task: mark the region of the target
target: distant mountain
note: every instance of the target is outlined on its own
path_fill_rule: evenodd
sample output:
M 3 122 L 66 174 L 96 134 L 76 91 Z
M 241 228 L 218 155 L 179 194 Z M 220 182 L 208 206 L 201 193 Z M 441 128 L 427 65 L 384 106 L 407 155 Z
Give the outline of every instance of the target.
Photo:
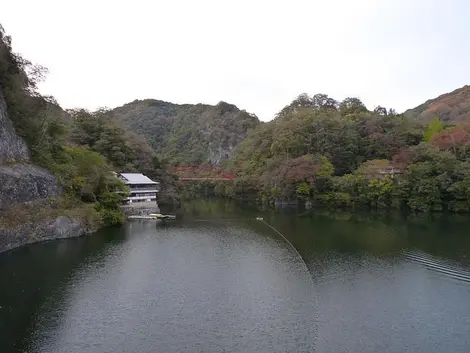
M 256 116 L 225 102 L 221 102 L 214 106 L 203 104 L 186 104 L 180 105 L 152 99 L 137 100 L 114 109 L 109 112 L 110 117 L 135 133 L 145 137 L 160 157 L 167 160 L 172 164 L 199 164 L 204 163 L 219 164 L 223 161 L 231 158 L 232 152 L 245 138 L 249 130 L 261 123 Z
M 466 85 L 449 93 L 445 94 L 433 99 L 429 100 L 415 108 L 407 110 L 405 113 L 406 116 L 411 117 L 423 122 L 428 122 L 437 116 L 441 121 L 451 122 L 470 121 L 470 86 Z

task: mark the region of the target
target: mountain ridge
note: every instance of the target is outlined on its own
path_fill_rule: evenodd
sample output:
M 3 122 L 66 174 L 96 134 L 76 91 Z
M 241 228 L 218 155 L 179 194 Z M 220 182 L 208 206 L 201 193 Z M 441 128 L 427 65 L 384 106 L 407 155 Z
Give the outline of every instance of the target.
M 470 120 L 470 85 L 464 85 L 464 86 L 447 93 L 442 94 L 434 98 L 428 100 L 414 108 L 408 109 L 403 113 L 407 116 L 426 123 L 437 117 L 441 120 L 447 122 L 459 122 L 467 120 Z
M 256 115 L 240 109 L 235 105 L 222 101 L 215 105 L 203 103 L 175 103 L 163 100 L 148 98 L 134 100 L 121 106 L 111 109 L 108 113 L 108 117 L 119 123 L 125 128 L 144 137 L 160 157 L 171 165 L 183 165 L 188 164 L 195 165 L 208 163 L 219 166 L 232 158 L 232 154 L 245 139 L 250 131 L 265 123 L 261 122 Z M 470 120 L 470 84 L 428 100 L 414 108 L 406 110 L 403 115 L 419 124 L 426 125 L 436 117 L 448 124 L 452 124 Z M 305 96 L 300 95 L 295 105 L 285 107 L 278 115 L 286 114 L 290 109 L 305 108 Z M 321 103 L 326 105 L 336 103 L 330 99 Z M 317 97 L 324 99 L 327 95 L 317 95 Z

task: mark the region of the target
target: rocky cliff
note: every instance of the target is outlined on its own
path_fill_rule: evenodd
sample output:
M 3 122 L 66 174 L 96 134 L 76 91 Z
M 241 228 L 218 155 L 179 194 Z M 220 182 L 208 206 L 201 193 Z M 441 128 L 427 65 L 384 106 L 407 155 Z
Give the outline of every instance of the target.
M 18 203 L 28 202 L 41 200 L 59 196 L 61 191 L 56 179 L 51 173 L 44 169 L 30 164 L 17 163 L 12 165 L 4 166 L 0 165 L 0 210 L 7 208 L 11 205 Z
M 44 201 L 61 195 L 62 191 L 55 176 L 45 169 L 31 164 L 30 154 L 26 144 L 15 132 L 13 125 L 8 116 L 6 102 L 0 92 L 0 217 L 0 233 L 0 252 L 31 243 L 51 239 L 78 236 L 90 230 L 79 221 L 65 216 L 56 216 L 50 219 L 43 219 L 39 221 L 31 221 L 27 216 L 19 222 L 10 223 L 5 220 L 10 218 L 4 215 L 13 207 L 21 209 L 23 204 L 28 206 L 29 210 L 34 203 L 43 211 L 47 205 Z
M 6 103 L 0 91 L 0 165 L 22 161 L 29 161 L 29 151 L 24 141 L 19 137 L 15 133 L 12 123 L 8 117 Z

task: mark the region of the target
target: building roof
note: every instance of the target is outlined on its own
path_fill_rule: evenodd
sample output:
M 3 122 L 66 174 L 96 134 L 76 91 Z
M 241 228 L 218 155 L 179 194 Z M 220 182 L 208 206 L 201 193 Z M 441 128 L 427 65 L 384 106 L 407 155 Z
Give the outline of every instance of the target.
M 120 173 L 120 176 L 124 178 L 126 184 L 157 184 L 159 183 L 151 180 L 151 179 L 144 175 L 140 173 Z

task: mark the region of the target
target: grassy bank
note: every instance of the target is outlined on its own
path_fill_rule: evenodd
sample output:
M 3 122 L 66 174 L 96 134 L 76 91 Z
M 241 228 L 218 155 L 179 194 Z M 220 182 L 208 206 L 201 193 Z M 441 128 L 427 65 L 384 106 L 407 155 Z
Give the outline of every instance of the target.
M 60 216 L 65 216 L 80 221 L 87 229 L 97 229 L 104 224 L 102 217 L 94 205 L 78 202 L 72 202 L 62 197 L 57 199 L 37 202 L 33 202 L 13 205 L 7 209 L 0 211 L 0 228 L 6 229 L 15 227 L 28 222 L 39 222 L 54 219 Z

